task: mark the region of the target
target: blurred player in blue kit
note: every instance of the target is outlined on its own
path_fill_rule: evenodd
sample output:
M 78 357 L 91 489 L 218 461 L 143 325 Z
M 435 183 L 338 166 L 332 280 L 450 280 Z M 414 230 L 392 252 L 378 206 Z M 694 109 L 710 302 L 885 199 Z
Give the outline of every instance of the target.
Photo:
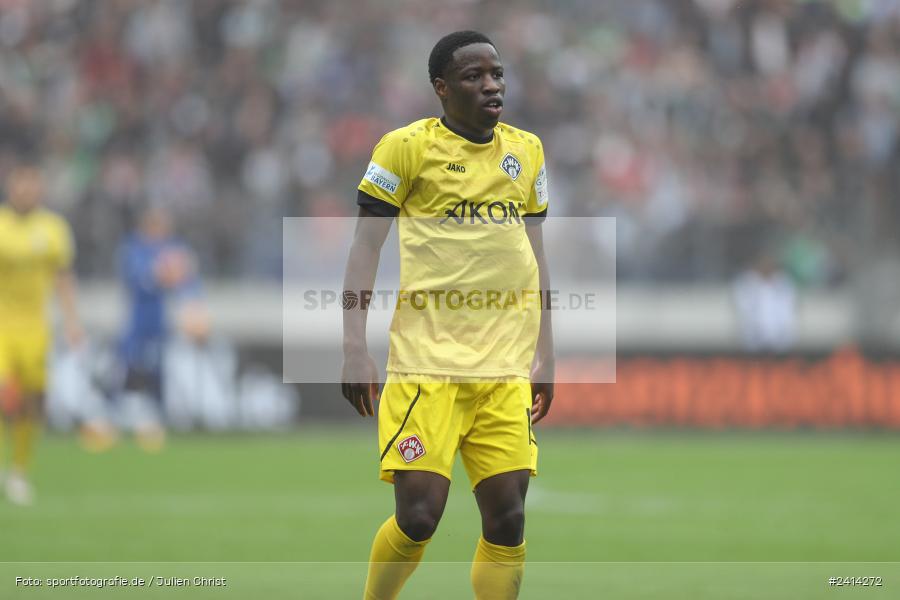
M 183 304 L 186 308 L 195 304 L 201 290 L 192 253 L 186 244 L 175 236 L 171 216 L 162 207 L 149 207 L 142 215 L 136 232 L 124 242 L 121 253 L 121 273 L 128 297 L 130 310 L 118 347 L 124 370 L 124 378 L 120 404 L 129 415 L 138 443 L 146 450 L 158 450 L 164 442 L 164 431 L 162 424 L 163 355 L 171 327 L 169 316 L 173 303 Z M 188 315 L 197 311 L 185 310 Z

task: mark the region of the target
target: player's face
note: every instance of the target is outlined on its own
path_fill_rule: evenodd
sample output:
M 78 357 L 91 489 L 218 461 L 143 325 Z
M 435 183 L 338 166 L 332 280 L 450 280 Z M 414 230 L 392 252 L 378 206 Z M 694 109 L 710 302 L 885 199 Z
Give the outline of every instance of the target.
M 42 178 L 38 169 L 31 167 L 22 167 L 16 169 L 10 174 L 8 188 L 8 202 L 13 209 L 20 212 L 27 212 L 34 209 L 40 204 L 44 191 Z
M 436 79 L 435 90 L 444 102 L 444 111 L 447 118 L 456 125 L 484 136 L 496 126 L 502 113 L 505 84 L 502 65 L 499 55 L 492 45 L 485 43 L 475 43 L 457 49 L 443 79 Z
M 153 240 L 159 240 L 164 239 L 170 236 L 172 231 L 172 225 L 171 220 L 168 214 L 165 210 L 158 208 L 150 208 L 142 217 L 140 228 L 144 237 Z

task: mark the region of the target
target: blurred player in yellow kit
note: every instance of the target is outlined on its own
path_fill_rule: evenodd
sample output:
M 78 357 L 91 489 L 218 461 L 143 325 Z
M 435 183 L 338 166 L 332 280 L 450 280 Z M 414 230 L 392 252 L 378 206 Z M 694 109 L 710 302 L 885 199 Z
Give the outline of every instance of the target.
M 12 446 L 8 469 L 3 482 L 7 498 L 15 504 L 28 505 L 34 500 L 28 474 L 36 440 L 39 431 L 46 377 L 46 360 L 51 338 L 51 326 L 47 311 L 48 300 L 55 292 L 59 300 L 66 342 L 74 346 L 81 342 L 83 333 L 76 309 L 76 284 L 71 268 L 74 253 L 71 232 L 63 218 L 41 207 L 44 191 L 42 175 L 37 165 L 22 162 L 10 171 L 5 183 L 5 202 L 0 205 L 0 403 L 3 417 L 0 421 L 0 478 L 7 461 L 5 455 L 7 433 Z

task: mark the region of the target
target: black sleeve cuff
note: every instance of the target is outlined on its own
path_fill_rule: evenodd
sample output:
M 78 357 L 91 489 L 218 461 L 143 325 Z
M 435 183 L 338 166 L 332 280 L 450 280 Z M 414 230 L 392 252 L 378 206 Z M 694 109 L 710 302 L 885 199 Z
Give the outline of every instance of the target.
M 524 217 L 526 225 L 537 225 L 543 223 L 546 219 L 548 212 L 546 208 L 544 210 L 538 213 L 525 214 Z
M 359 189 L 357 197 L 357 204 L 377 216 L 384 217 L 395 217 L 401 212 L 399 208 L 383 200 L 374 197 L 360 190 Z

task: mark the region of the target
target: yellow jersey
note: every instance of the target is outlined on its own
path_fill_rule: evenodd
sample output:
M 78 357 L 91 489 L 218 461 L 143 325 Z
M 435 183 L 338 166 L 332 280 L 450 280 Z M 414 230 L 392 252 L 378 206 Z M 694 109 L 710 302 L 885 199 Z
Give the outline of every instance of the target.
M 529 377 L 540 321 L 540 297 L 537 265 L 524 224 L 541 221 L 546 215 L 548 203 L 547 178 L 541 141 L 534 134 L 499 123 L 488 140 L 473 140 L 453 131 L 441 119 L 427 118 L 386 134 L 377 145 L 359 188 L 358 203 L 376 214 L 399 217 L 400 285 L 390 331 L 388 372 L 404 374 L 480 378 Z
M 27 331 L 37 334 L 48 331 L 47 306 L 54 284 L 57 273 L 71 265 L 74 253 L 71 232 L 65 220 L 51 211 L 38 208 L 22 215 L 6 205 L 0 205 L 0 334 Z

